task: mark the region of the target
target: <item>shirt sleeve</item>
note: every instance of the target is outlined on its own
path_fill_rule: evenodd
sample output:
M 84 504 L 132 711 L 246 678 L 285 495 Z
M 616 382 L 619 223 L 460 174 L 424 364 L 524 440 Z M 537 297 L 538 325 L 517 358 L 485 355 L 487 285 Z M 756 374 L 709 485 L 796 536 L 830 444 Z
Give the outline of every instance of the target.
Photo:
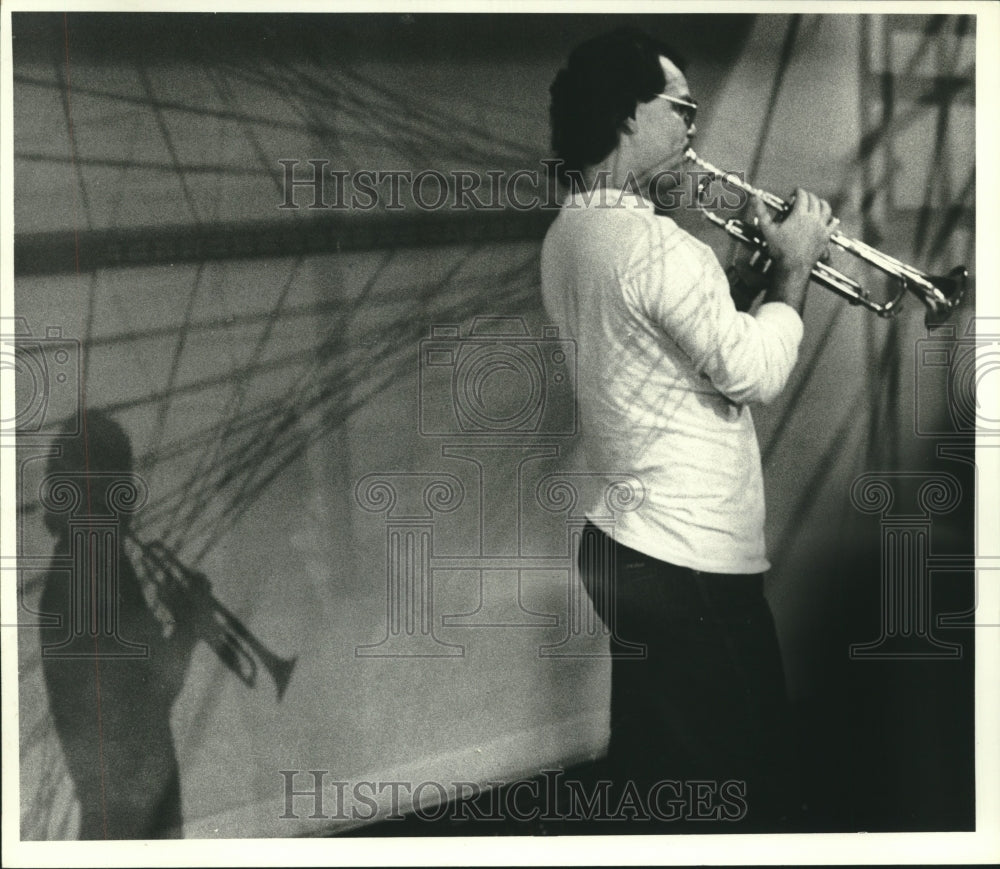
M 706 375 L 717 390 L 736 404 L 771 402 L 783 388 L 795 364 L 803 331 L 802 320 L 793 308 L 781 302 L 763 303 L 755 314 L 737 311 L 730 295 L 727 279 L 713 252 L 677 227 L 669 218 L 657 217 L 645 221 L 628 255 L 622 285 L 628 303 L 650 321 L 681 349 L 699 373 Z

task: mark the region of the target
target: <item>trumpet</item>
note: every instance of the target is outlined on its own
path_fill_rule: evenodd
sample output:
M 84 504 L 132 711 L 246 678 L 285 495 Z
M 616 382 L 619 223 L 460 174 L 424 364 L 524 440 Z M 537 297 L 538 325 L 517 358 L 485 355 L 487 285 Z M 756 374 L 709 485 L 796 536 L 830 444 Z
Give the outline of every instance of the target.
M 166 599 L 183 599 L 190 609 L 194 634 L 209 645 L 228 669 L 250 689 L 256 686 L 259 660 L 270 675 L 275 684 L 279 702 L 287 689 L 297 658 L 284 659 L 265 647 L 234 614 L 230 611 L 211 593 L 207 576 L 182 563 L 172 551 L 159 541 L 145 542 L 130 534 L 126 539 L 136 547 L 146 574 L 155 584 L 158 596 L 167 608 Z
M 907 293 L 916 296 L 925 307 L 925 325 L 929 328 L 944 324 L 960 303 L 965 291 L 968 272 L 964 266 L 955 267 L 947 275 L 933 276 L 888 255 L 863 242 L 836 232 L 830 237 L 830 242 L 893 278 L 898 284 L 896 296 L 884 302 L 875 301 L 861 284 L 821 261 L 816 264 L 811 273 L 811 279 L 845 299 L 852 305 L 860 305 L 881 317 L 896 316 Z M 724 171 L 702 159 L 691 149 L 687 149 L 685 157 L 709 173 L 698 185 L 698 206 L 709 221 L 743 243 L 755 248 L 755 258 L 766 253 L 767 244 L 762 235 L 749 223 L 736 219 L 725 219 L 704 207 L 701 201 L 705 190 L 712 180 L 720 179 L 760 199 L 766 206 L 781 216 L 790 212 L 791 205 L 774 194 L 756 188 L 734 173 Z

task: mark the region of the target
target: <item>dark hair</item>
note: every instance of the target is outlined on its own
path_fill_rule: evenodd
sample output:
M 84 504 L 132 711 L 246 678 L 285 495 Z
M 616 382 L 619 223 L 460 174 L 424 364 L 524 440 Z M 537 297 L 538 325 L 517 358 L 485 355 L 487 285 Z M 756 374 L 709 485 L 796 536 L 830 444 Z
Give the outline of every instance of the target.
M 663 55 L 683 71 L 686 65 L 684 59 L 664 43 L 635 28 L 622 28 L 587 40 L 572 51 L 565 67 L 559 71 L 550 87 L 551 144 L 556 157 L 563 161 L 558 171 L 560 179 L 566 181 L 566 172 L 577 172 L 602 160 L 615 148 L 626 119 L 634 118 L 638 102 L 648 102 L 664 89 L 666 81 L 659 59 Z

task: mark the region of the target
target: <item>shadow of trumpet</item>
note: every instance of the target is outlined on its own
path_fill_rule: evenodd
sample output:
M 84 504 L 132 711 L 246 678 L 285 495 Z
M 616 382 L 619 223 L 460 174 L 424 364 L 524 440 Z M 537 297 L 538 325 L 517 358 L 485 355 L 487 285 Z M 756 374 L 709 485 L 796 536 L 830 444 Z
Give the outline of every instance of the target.
M 276 687 L 278 701 L 282 699 L 291 678 L 298 657 L 283 658 L 265 646 L 242 622 L 212 594 L 209 581 L 203 573 L 186 565 L 160 541 L 145 542 L 130 534 L 126 539 L 127 545 L 134 549 L 144 576 L 153 583 L 159 604 L 175 623 L 184 622 L 197 638 L 206 642 L 229 670 L 249 688 L 254 688 L 258 682 L 259 664 L 268 672 Z

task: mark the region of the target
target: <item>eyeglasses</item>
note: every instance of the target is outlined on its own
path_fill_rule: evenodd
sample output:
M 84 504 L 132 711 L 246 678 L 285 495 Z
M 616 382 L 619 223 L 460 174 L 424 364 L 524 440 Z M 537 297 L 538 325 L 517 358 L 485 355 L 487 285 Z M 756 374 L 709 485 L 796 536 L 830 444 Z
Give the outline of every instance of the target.
M 675 97 L 665 94 L 657 94 L 654 96 L 668 101 L 673 104 L 677 113 L 683 120 L 689 129 L 694 125 L 698 104 L 696 100 Z

